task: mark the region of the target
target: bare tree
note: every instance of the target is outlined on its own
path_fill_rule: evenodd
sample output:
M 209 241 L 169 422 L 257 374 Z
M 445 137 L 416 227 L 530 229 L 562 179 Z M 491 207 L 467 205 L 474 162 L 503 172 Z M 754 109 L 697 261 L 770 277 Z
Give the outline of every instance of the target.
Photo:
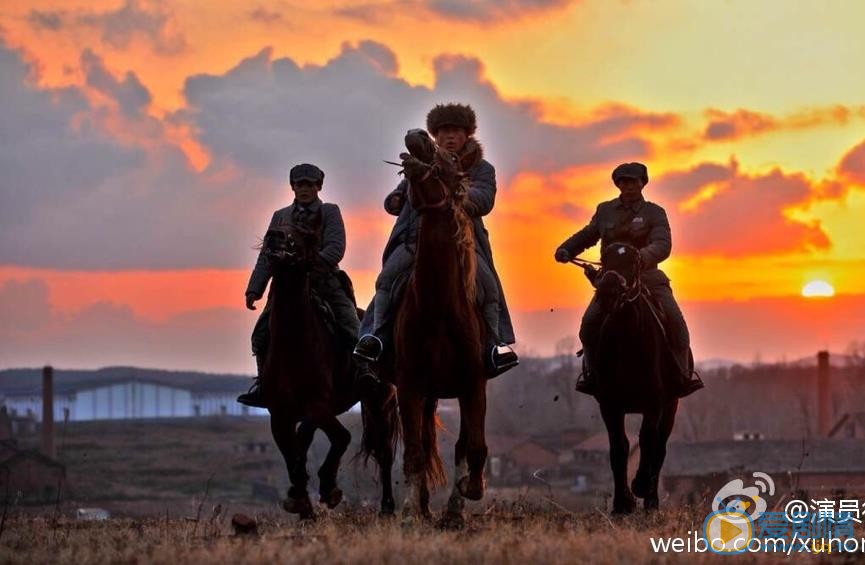
M 853 368 L 857 376 L 865 376 L 865 340 L 861 341 L 852 341 L 848 346 L 846 351 L 847 357 L 846 366 Z
M 572 335 L 567 335 L 558 340 L 555 345 L 555 356 L 562 358 L 563 364 L 571 367 L 577 350 L 577 337 Z

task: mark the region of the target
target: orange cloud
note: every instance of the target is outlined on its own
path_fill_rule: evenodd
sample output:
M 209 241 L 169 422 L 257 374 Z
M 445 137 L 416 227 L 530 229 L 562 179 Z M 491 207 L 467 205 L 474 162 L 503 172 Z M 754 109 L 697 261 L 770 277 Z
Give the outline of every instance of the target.
M 0 357 L 4 366 L 38 366 L 49 363 L 66 368 L 91 368 L 108 365 L 128 365 L 250 374 L 254 368 L 249 345 L 249 335 L 258 313 L 235 308 L 208 308 L 177 313 L 158 320 L 141 316 L 128 306 L 105 300 L 95 302 L 71 312 L 60 311 L 51 303 L 48 285 L 38 277 L 19 281 L 0 283 Z M 748 362 L 758 354 L 765 361 L 811 356 L 818 349 L 843 350 L 851 341 L 860 340 L 865 330 L 865 294 L 841 296 L 827 300 L 807 300 L 800 297 L 787 297 L 741 301 L 680 301 L 691 331 L 696 359 L 724 358 Z M 513 312 L 521 351 L 549 355 L 560 337 L 576 335 L 583 309 L 572 305 L 588 303 L 588 296 L 571 294 L 570 307 Z M 571 282 L 576 290 L 580 281 L 575 279 Z
M 129 309 L 136 317 L 153 322 L 161 322 L 171 317 L 193 311 L 217 309 L 239 310 L 244 308 L 244 293 L 256 254 L 250 250 L 248 269 L 196 269 L 173 271 L 69 271 L 0 266 L 0 284 L 15 288 L 37 281 L 40 292 L 53 311 L 63 315 L 71 315 L 95 304 L 105 302 Z M 374 272 L 351 268 L 350 272 L 360 298 L 369 299 L 373 286 Z M 21 300 L 19 306 L 27 309 L 29 300 Z M 37 311 L 33 316 L 40 317 Z
M 405 12 L 419 19 L 438 17 L 450 21 L 488 25 L 506 21 L 512 21 L 560 10 L 576 3 L 576 0 L 474 0 L 469 2 L 457 0 L 422 0 L 410 3 L 400 0 L 388 0 L 376 3 L 371 2 L 340 7 L 333 10 L 336 15 L 369 23 L 377 23 L 392 17 L 395 11 Z
M 865 330 L 865 294 L 840 296 L 827 300 L 806 299 L 796 296 L 735 300 L 679 301 L 691 333 L 692 346 L 696 360 L 725 359 L 741 362 L 752 362 L 758 356 L 765 362 L 799 359 L 812 356 L 821 348 L 842 353 L 851 342 L 861 340 Z M 554 344 L 563 337 L 577 335 L 584 307 L 516 312 L 514 317 L 522 347 L 538 354 L 550 355 L 554 353 Z
M 852 148 L 849 152 L 845 154 L 838 166 L 838 173 L 843 177 L 859 184 L 865 185 L 865 141 L 864 141 Z
M 762 255 L 766 256 L 828 248 L 831 242 L 818 223 L 794 219 L 787 214 L 788 209 L 806 204 L 817 194 L 808 178 L 798 174 L 788 175 L 777 169 L 763 175 L 746 175 L 739 172 L 734 160 L 725 174 L 724 167 L 703 165 L 692 170 L 689 176 L 672 176 L 672 184 L 667 188 L 662 179 L 659 183 L 662 191 L 675 190 L 678 185 L 688 185 L 682 180 L 689 178 L 704 182 L 688 186 L 692 191 L 712 182 L 716 187 L 694 206 L 667 212 L 672 214 L 671 223 L 678 229 L 674 233 L 674 247 L 679 253 L 718 255 L 732 257 Z
M 703 138 L 708 141 L 728 141 L 780 130 L 798 130 L 819 127 L 829 124 L 844 125 L 854 118 L 865 118 L 865 107 L 848 107 L 840 105 L 806 110 L 780 117 L 769 114 L 742 109 L 731 112 L 714 109 L 706 110 L 704 114 L 708 122 L 703 133 Z

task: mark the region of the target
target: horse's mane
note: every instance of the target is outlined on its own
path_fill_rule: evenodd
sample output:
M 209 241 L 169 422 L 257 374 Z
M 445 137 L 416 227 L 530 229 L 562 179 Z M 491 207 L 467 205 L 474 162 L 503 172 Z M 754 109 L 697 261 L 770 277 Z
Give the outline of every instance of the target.
M 477 265 L 475 251 L 474 225 L 471 218 L 466 211 L 465 205 L 468 201 L 468 193 L 470 185 L 470 180 L 468 176 L 464 176 L 453 192 L 452 199 L 452 204 L 456 226 L 455 240 L 459 254 L 459 260 L 464 280 L 464 286 L 469 304 L 474 304 L 477 296 L 476 277 Z M 458 156 L 460 168 L 465 173 L 483 158 L 483 148 L 477 140 L 470 138 Z
M 477 296 L 476 279 L 477 266 L 475 252 L 474 228 L 473 223 L 463 205 L 467 199 L 467 178 L 461 182 L 462 187 L 454 195 L 452 204 L 456 229 L 454 236 L 459 255 L 459 260 L 467 299 L 469 304 L 474 304 Z

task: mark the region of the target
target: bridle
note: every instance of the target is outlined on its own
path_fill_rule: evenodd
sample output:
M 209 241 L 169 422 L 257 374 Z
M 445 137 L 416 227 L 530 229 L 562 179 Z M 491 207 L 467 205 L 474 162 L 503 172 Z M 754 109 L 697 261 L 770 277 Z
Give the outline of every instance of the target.
M 301 249 L 298 243 L 295 239 L 295 234 L 293 230 L 281 228 L 269 229 L 264 242 L 265 250 L 265 254 L 269 259 L 274 260 L 285 261 L 290 268 L 308 271 L 312 268 L 311 262 L 307 260 L 308 258 L 301 253 Z M 277 239 L 282 240 L 283 244 L 280 249 L 273 249 L 269 244 L 268 238 L 273 237 L 274 232 L 281 234 Z
M 638 250 L 632 245 L 625 243 L 611 243 L 602 252 L 602 257 L 611 247 L 616 246 L 622 248 L 627 248 L 634 251 L 637 263 L 637 267 L 633 279 L 630 284 L 624 276 L 619 272 L 613 269 L 604 269 L 602 263 L 578 258 L 571 259 L 570 262 L 581 267 L 585 270 L 596 270 L 597 265 L 601 268 L 594 280 L 593 285 L 597 288 L 600 282 L 607 277 L 613 277 L 617 279 L 620 284 L 625 290 L 617 296 L 613 307 L 614 311 L 620 308 L 625 304 L 635 302 L 640 296 L 648 293 L 648 289 L 643 286 L 640 274 L 642 270 L 641 259 Z
M 441 167 L 438 163 L 423 163 L 426 168 L 424 175 L 415 182 L 422 183 L 428 181 L 432 176 L 440 189 L 440 197 L 433 202 L 413 204 L 414 210 L 419 214 L 432 210 L 441 210 L 453 205 L 455 197 L 461 196 L 465 193 L 466 189 L 465 185 L 461 182 L 459 187 L 452 192 L 439 174 Z M 402 166 L 402 164 L 388 161 L 383 162 L 397 166 Z M 465 179 L 464 173 L 459 173 L 461 179 Z
M 419 215 L 427 211 L 434 210 L 442 210 L 452 203 L 452 196 L 448 188 L 438 175 L 434 175 L 435 167 L 431 166 L 424 175 L 418 182 L 424 182 L 429 180 L 431 176 L 436 183 L 440 190 L 440 198 L 434 202 L 428 203 L 421 203 L 413 207 Z

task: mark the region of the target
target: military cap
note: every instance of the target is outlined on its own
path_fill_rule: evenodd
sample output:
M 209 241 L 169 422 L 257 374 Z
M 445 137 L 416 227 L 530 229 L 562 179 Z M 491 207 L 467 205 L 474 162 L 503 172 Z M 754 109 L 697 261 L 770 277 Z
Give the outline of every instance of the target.
M 321 185 L 325 176 L 323 171 L 316 166 L 308 163 L 302 163 L 291 168 L 289 175 L 289 183 L 294 184 L 302 180 L 308 180 Z
M 467 135 L 471 136 L 475 133 L 477 126 L 475 113 L 471 106 L 455 103 L 437 104 L 427 115 L 427 131 L 435 136 L 440 128 L 444 126 L 456 126 L 464 129 Z
M 649 181 L 647 168 L 644 164 L 637 162 L 619 164 L 612 172 L 612 179 L 614 184 L 618 185 L 618 180 L 622 178 L 633 178 L 641 180 L 645 186 Z

